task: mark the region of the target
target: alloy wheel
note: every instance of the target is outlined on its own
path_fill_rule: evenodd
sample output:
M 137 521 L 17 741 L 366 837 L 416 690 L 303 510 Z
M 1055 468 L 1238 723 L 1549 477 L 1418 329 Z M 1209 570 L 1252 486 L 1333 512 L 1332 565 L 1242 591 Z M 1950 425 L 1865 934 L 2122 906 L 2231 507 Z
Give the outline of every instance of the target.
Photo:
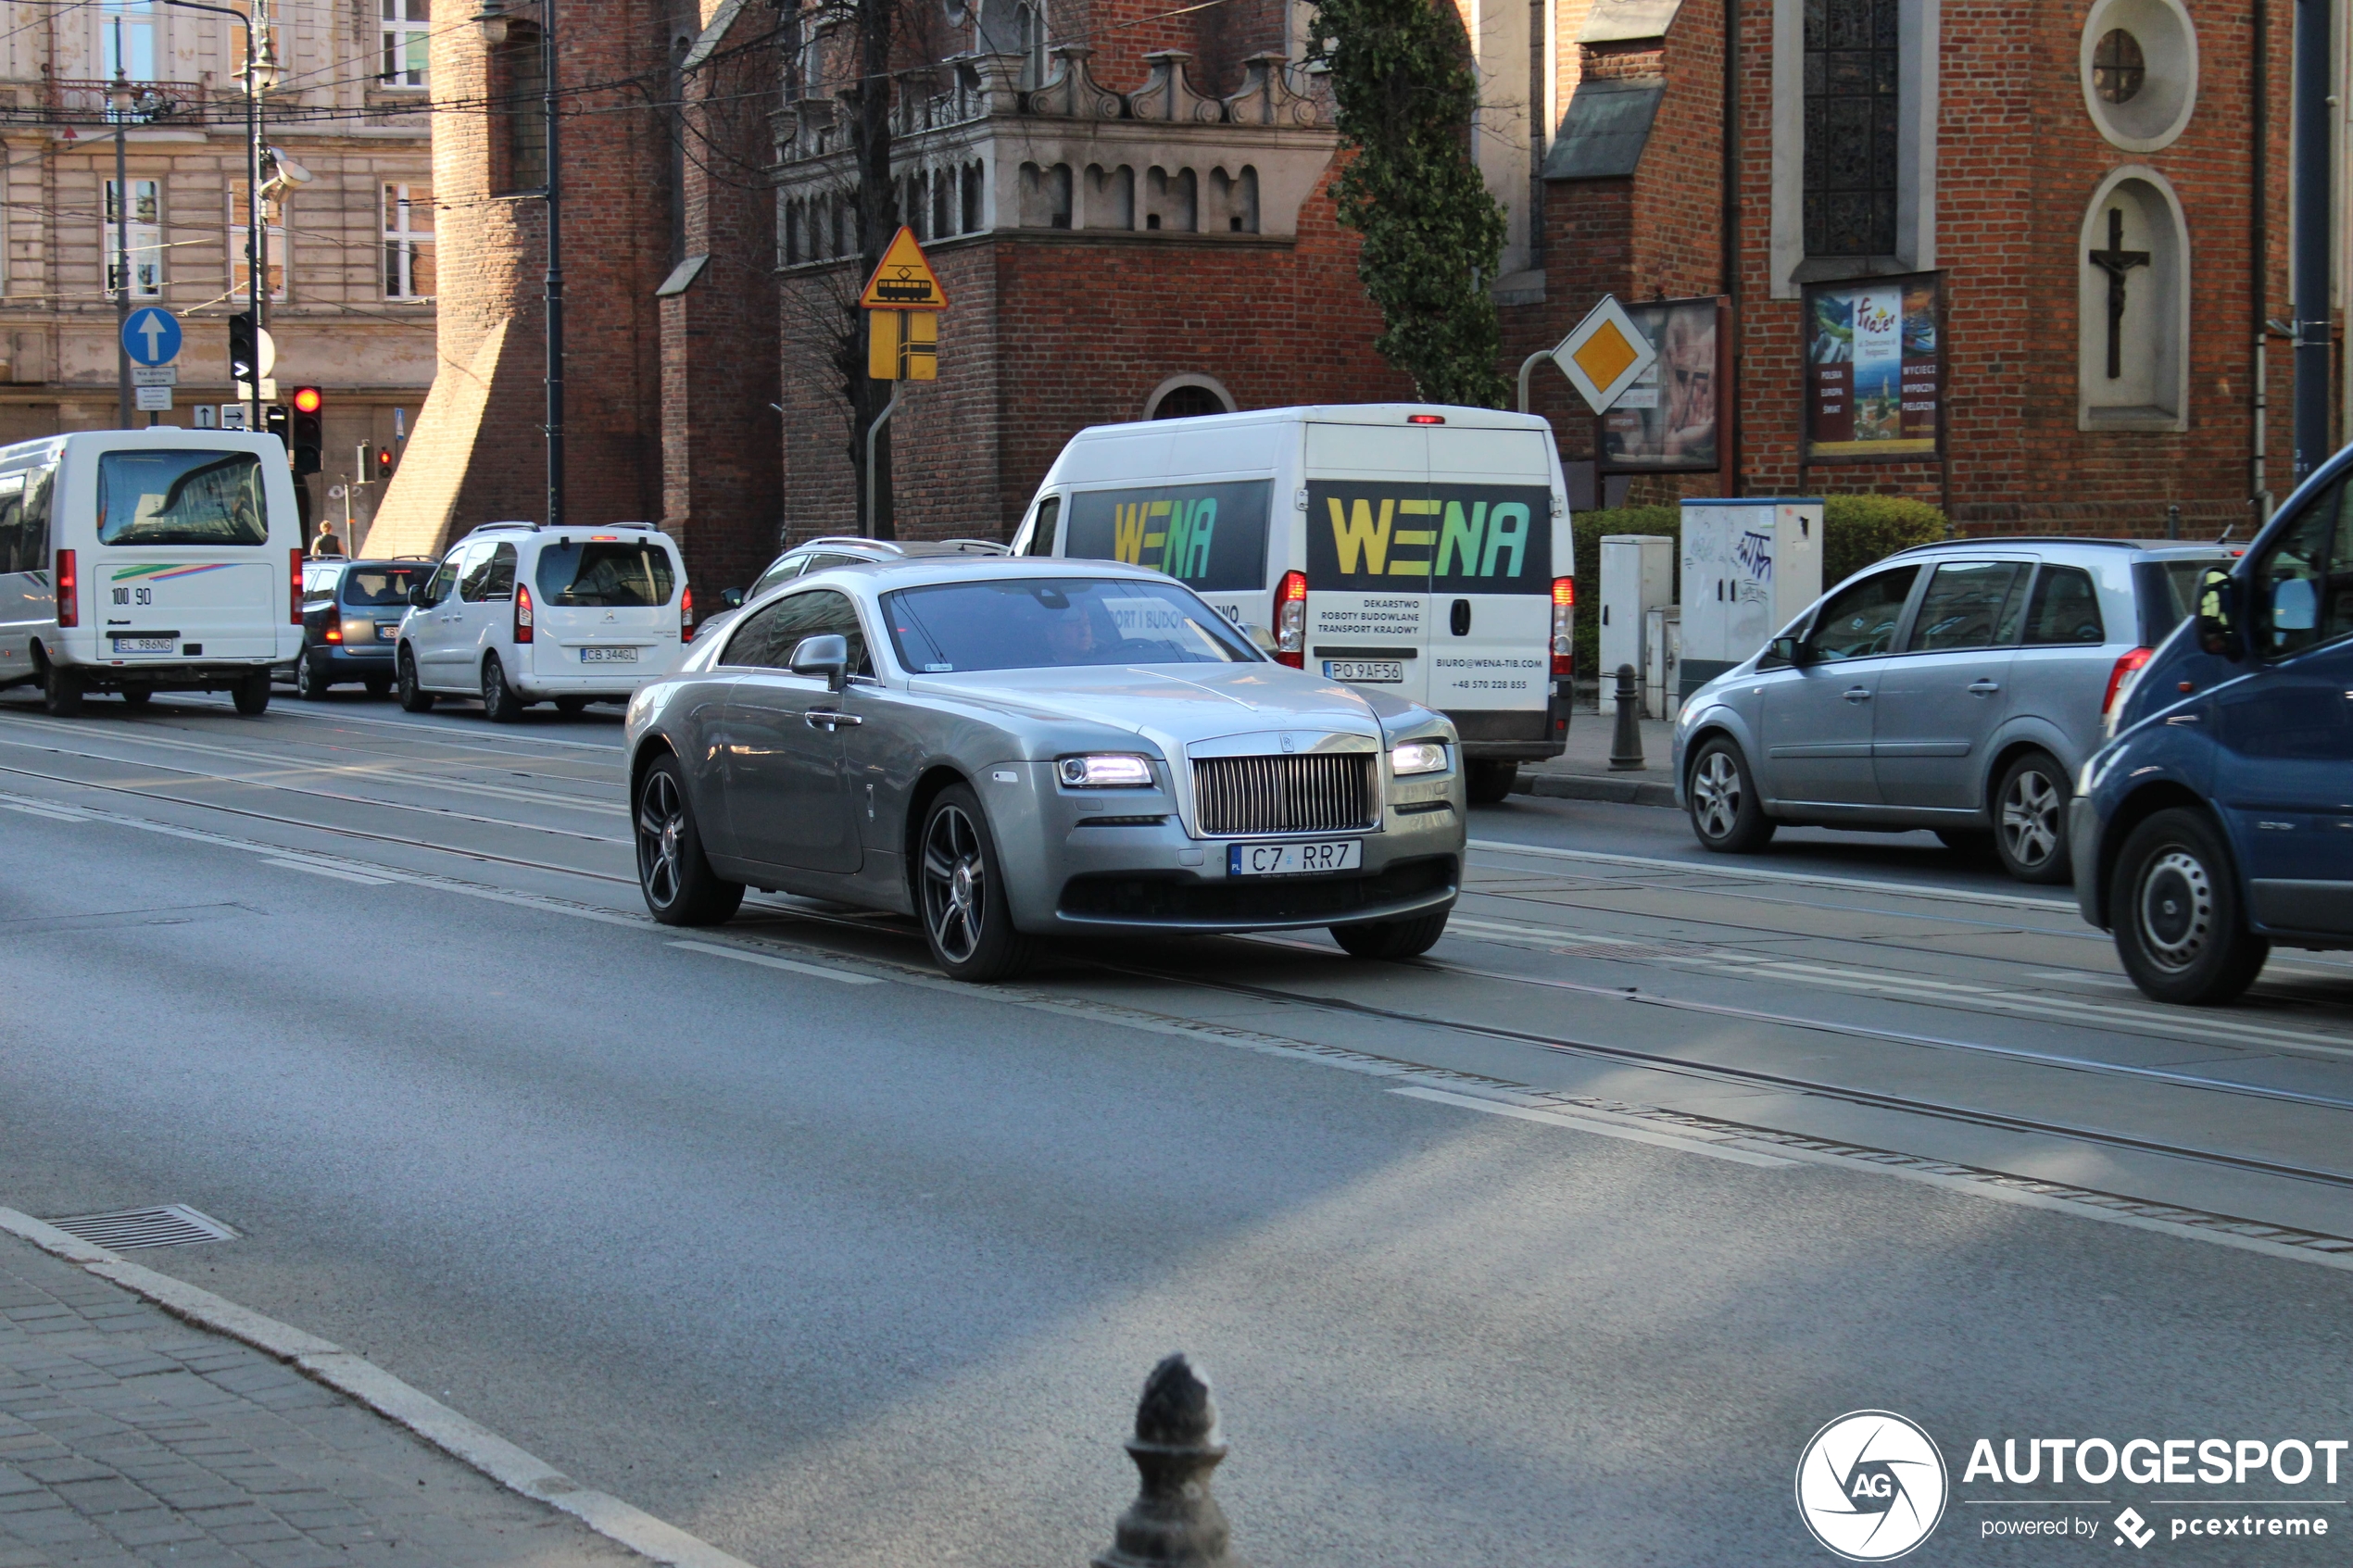
M 2059 787 L 2043 772 L 2030 767 L 2014 775 L 2001 803 L 2000 830 L 2011 859 L 2020 867 L 2036 868 L 2046 863 L 2058 844 L 2063 797 Z
M 648 899 L 659 908 L 666 908 L 678 899 L 683 886 L 681 839 L 686 828 L 685 804 L 675 781 L 667 771 L 651 774 L 642 794 L 636 822 L 636 844 L 641 880 Z
M 2133 915 L 2142 945 L 2150 961 L 2168 972 L 2181 972 L 2196 963 L 2214 929 L 2215 901 L 2213 884 L 2202 861 L 2183 849 L 2172 848 L 2154 858 L 2141 874 Z
M 936 811 L 927 828 L 923 851 L 925 915 L 933 941 L 941 954 L 953 963 L 968 962 L 979 947 L 987 897 L 986 872 L 977 827 L 960 807 L 946 805 Z
M 1718 750 L 1706 757 L 1693 774 L 1692 784 L 1694 818 L 1702 833 L 1708 837 L 1720 839 L 1732 832 L 1743 801 L 1739 769 L 1728 752 Z

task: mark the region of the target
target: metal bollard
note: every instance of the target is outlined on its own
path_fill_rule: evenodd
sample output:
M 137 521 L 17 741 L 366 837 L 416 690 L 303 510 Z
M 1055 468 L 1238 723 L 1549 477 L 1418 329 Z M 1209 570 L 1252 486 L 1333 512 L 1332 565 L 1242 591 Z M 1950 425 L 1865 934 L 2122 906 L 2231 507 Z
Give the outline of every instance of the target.
M 1640 722 L 1640 698 L 1634 667 L 1630 663 L 1620 665 L 1617 672 L 1616 719 L 1609 766 L 1611 771 L 1640 771 L 1645 768 Z
M 1179 1351 L 1162 1360 L 1148 1376 L 1137 1411 L 1135 1436 L 1126 1446 L 1141 1476 L 1140 1493 L 1117 1521 L 1114 1546 L 1090 1560 L 1094 1568 L 1248 1568 L 1228 1551 L 1229 1525 L 1209 1489 L 1210 1473 L 1228 1452 L 1215 1438 L 1216 1417 L 1209 1386 Z

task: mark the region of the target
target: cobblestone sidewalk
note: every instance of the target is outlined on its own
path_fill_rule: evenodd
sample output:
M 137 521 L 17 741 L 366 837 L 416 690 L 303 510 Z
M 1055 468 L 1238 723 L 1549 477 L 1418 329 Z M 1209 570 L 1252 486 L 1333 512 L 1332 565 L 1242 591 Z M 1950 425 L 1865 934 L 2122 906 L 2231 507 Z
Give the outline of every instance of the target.
M 182 1322 L 124 1289 L 11 1236 L 0 1235 L 0 1568 L 258 1565 L 261 1568 L 326 1568 L 359 1562 L 455 1568 L 644 1567 L 646 1560 L 551 1508 L 507 1490 L 387 1420 L 257 1349 Z

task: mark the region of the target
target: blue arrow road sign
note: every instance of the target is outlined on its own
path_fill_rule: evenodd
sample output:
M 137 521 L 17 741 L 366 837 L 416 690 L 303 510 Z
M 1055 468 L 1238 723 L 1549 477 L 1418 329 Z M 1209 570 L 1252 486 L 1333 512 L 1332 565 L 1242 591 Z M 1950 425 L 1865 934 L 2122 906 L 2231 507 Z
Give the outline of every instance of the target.
M 174 314 L 154 306 L 133 310 L 121 330 L 121 339 L 132 359 L 142 366 L 156 367 L 174 360 L 182 346 L 182 330 Z

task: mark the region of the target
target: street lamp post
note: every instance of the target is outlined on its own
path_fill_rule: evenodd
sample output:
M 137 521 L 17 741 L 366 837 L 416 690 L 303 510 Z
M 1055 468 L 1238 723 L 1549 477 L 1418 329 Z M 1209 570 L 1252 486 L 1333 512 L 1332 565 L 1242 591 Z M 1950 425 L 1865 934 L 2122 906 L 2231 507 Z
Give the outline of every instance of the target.
M 133 103 L 126 71 L 122 19 L 118 15 L 113 23 L 115 67 L 110 100 L 115 125 L 116 180 L 113 186 L 116 224 L 116 286 L 114 290 L 118 320 L 118 370 L 119 428 L 132 428 L 132 391 L 127 334 L 132 288 L 128 239 L 130 192 L 127 172 L 127 128 Z
M 263 278 L 267 255 L 266 232 L 261 224 L 260 132 L 259 103 L 262 89 L 252 19 L 237 10 L 191 0 L 165 0 L 173 6 L 229 17 L 244 27 L 245 46 L 246 132 L 248 164 L 248 230 L 246 254 L 248 268 L 248 310 L 255 328 L 255 360 L 250 369 L 248 431 L 262 430 L 260 345 L 262 326 Z
M 562 262 L 559 105 L 554 0 L 539 0 L 541 18 L 539 45 L 542 65 L 545 182 L 541 194 L 546 207 L 547 258 L 543 280 L 546 329 L 545 426 L 547 445 L 547 523 L 550 528 L 562 526 L 565 517 L 564 282 Z M 484 8 L 474 18 L 487 44 L 494 49 L 507 42 L 512 18 L 505 0 L 484 0 Z

